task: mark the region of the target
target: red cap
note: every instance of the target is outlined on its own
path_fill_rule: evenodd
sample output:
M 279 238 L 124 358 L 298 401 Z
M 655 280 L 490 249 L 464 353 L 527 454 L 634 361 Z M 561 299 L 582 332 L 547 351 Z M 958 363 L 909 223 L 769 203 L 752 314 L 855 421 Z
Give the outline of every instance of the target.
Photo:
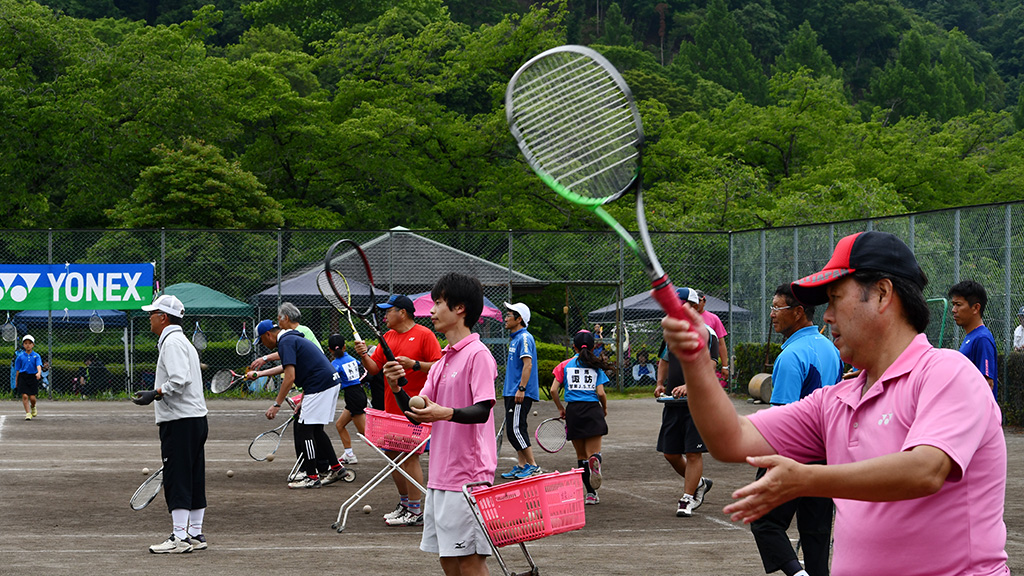
M 886 273 L 911 280 L 923 289 L 927 281 L 913 253 L 906 244 L 893 234 L 874 231 L 858 233 L 845 237 L 838 242 L 831 258 L 821 271 L 793 282 L 791 286 L 795 297 L 803 304 L 813 306 L 828 303 L 828 298 L 826 288 L 828 284 L 854 272 L 870 270 Z

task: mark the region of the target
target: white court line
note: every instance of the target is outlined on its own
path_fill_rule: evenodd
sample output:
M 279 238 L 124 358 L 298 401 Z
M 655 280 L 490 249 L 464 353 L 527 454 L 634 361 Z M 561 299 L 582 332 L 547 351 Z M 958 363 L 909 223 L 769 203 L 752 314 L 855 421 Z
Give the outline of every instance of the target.
M 638 495 L 632 492 L 624 490 L 608 487 L 603 487 L 603 490 L 627 496 L 650 503 L 660 505 L 664 505 L 665 501 Z M 728 521 L 706 514 L 702 514 L 698 517 L 702 518 L 731 530 L 744 530 L 744 529 Z
M 6 415 L 0 415 L 0 438 L 2 438 L 2 430 L 6 419 Z

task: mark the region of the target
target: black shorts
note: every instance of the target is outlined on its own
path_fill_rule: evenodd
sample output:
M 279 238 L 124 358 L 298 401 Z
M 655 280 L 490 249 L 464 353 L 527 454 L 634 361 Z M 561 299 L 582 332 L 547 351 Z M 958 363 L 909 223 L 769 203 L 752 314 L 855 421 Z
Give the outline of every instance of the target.
M 22 372 L 18 372 L 16 386 L 17 394 L 19 395 L 38 396 L 39 380 L 37 380 L 35 373 Z
M 662 424 L 657 443 L 657 451 L 667 454 L 705 453 L 707 449 L 692 419 L 688 404 L 665 404 L 663 411 Z
M 599 402 L 569 402 L 566 406 L 566 440 L 583 439 L 607 435 L 608 429 L 603 408 Z
M 367 397 L 365 392 L 361 385 L 353 385 L 343 389 L 345 404 L 345 409 L 349 411 L 352 416 L 356 416 L 364 414 L 367 406 Z

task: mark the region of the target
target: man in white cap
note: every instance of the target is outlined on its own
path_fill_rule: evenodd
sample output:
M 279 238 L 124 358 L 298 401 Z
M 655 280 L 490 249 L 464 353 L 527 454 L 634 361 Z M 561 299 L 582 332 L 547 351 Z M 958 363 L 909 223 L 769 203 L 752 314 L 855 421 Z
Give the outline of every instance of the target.
M 202 526 L 207 504 L 205 490 L 205 445 L 208 435 L 207 409 L 203 393 L 203 384 L 199 357 L 195 348 L 182 331 L 184 308 L 180 300 L 172 295 L 161 295 L 150 305 L 141 308 L 149 314 L 152 333 L 157 334 L 159 351 L 153 390 L 136 392 L 133 402 L 141 406 L 153 403 L 160 437 L 163 466 L 163 487 L 166 502 L 172 517 L 173 532 L 167 540 L 149 547 L 150 553 L 185 553 L 208 548 Z
M 500 476 L 507 479 L 528 477 L 542 472 L 533 456 L 528 429 L 527 418 L 533 402 L 539 401 L 539 389 L 536 346 L 534 338 L 527 330 L 531 315 L 529 307 L 523 303 L 512 303 L 504 302 L 504 306 L 509 310 L 505 316 L 505 326 L 510 332 L 510 340 L 503 392 L 505 415 L 505 426 L 507 437 L 517 453 L 518 463 Z
M 15 360 L 16 381 L 17 393 L 21 396 L 23 405 L 26 413 L 25 420 L 30 420 L 38 415 L 36 406 L 39 383 L 42 376 L 41 368 L 42 364 L 40 355 L 34 351 L 34 337 L 27 334 L 23 338 L 24 353 L 17 356 Z

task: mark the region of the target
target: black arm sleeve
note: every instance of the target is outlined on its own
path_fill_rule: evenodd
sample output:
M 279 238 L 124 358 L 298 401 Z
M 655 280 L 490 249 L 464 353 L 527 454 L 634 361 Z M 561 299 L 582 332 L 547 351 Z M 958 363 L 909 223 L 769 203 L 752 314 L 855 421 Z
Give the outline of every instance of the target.
M 468 407 L 453 409 L 452 422 L 464 424 L 478 424 L 486 422 L 490 414 L 493 401 L 485 400 L 476 403 Z

